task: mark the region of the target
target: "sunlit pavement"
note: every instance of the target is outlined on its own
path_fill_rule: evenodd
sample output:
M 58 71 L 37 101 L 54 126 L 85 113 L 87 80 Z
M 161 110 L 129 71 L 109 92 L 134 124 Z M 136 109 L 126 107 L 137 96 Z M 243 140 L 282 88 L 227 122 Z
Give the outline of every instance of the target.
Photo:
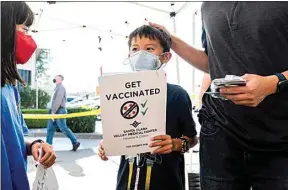
M 110 158 L 110 160 L 105 162 L 99 159 L 96 153 L 96 148 L 100 140 L 81 140 L 81 145 L 77 152 L 69 151 L 72 147 L 68 139 L 66 138 L 55 138 L 54 141 L 54 149 L 57 155 L 57 159 L 56 163 L 53 167 L 55 173 L 58 180 L 60 190 L 77 190 L 81 189 L 86 190 L 114 190 L 116 185 L 116 180 L 118 167 L 119 157 Z M 31 187 L 32 186 L 36 173 L 36 168 L 34 164 L 35 163 L 32 158 L 29 158 L 28 165 L 28 175 Z M 27 140 L 31 141 L 37 138 L 26 138 Z

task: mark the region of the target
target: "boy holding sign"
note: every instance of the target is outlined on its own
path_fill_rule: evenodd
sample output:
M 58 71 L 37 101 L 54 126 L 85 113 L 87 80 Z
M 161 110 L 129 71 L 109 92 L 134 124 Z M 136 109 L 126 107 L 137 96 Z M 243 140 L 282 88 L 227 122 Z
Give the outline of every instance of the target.
M 167 97 L 166 120 L 166 129 L 167 133 L 153 138 L 150 147 L 160 147 L 151 153 L 141 154 L 137 159 L 124 156 L 121 157 L 121 161 L 118 173 L 117 186 L 117 190 L 128 190 L 132 189 L 147 190 L 185 190 L 184 153 L 197 144 L 195 124 L 192 117 L 192 107 L 190 98 L 188 94 L 184 89 L 177 85 L 167 84 Z M 129 37 L 129 47 L 130 51 L 128 60 L 130 61 L 132 69 L 136 71 L 145 70 L 155 70 L 160 69 L 162 65 L 168 62 L 171 58 L 170 48 L 171 44 L 171 39 L 164 31 L 145 25 L 138 28 L 131 33 Z M 108 160 L 104 152 L 103 142 L 101 142 L 98 153 L 102 160 Z M 127 85 L 138 85 L 136 83 Z

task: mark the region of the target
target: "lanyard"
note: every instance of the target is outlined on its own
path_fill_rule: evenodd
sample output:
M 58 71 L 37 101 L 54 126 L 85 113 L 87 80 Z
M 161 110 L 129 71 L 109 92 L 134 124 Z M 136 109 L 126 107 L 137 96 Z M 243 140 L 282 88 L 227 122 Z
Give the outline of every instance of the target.
M 137 190 L 138 188 L 139 179 L 140 173 L 140 158 L 141 160 L 140 154 L 137 154 L 136 161 L 137 165 L 136 176 L 134 190 Z
M 129 158 L 129 172 L 128 181 L 127 190 L 130 190 L 131 189 L 131 185 L 133 170 L 134 162 L 134 158 Z
M 145 189 L 145 190 L 149 190 L 150 186 L 151 179 L 151 175 L 153 166 L 153 161 L 149 159 L 146 159 L 147 168 L 146 173 Z
M 153 161 L 149 159 L 146 159 L 146 163 L 147 167 L 146 172 L 145 189 L 145 190 L 149 190 L 150 186 L 151 179 L 151 175 L 153 166 Z M 135 157 L 131 158 L 130 156 L 129 161 L 129 170 L 128 181 L 127 190 L 131 190 L 131 186 L 133 173 Z M 141 167 L 139 165 L 140 160 L 140 156 L 138 155 L 136 159 L 137 159 L 137 167 L 136 174 L 135 185 L 134 190 L 137 190 L 138 188 L 140 173 L 140 169 Z
M 136 175 L 136 177 L 134 190 L 137 190 L 138 188 L 139 178 L 140 172 L 140 168 L 138 165 L 136 172 L 137 170 Z

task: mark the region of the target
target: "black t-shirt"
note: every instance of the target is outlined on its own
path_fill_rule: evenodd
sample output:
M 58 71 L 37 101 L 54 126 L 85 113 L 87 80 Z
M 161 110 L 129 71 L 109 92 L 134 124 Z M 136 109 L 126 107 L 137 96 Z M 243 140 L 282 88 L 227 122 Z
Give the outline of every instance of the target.
M 145 188 L 147 167 L 145 159 L 144 160 L 145 156 L 157 161 L 153 165 L 151 175 L 150 186 L 150 190 L 185 190 L 185 179 L 184 160 L 184 156 L 179 152 L 174 152 L 165 155 L 148 155 L 142 154 L 139 165 L 140 166 L 140 172 L 138 186 L 138 190 L 144 190 Z M 184 135 L 184 136 L 193 137 L 197 134 L 194 121 L 192 115 L 192 107 L 190 98 L 186 91 L 178 85 L 167 84 L 167 97 L 166 120 L 166 130 L 167 134 L 174 138 L 179 138 Z M 117 190 L 127 190 L 128 181 L 129 173 L 129 161 L 124 157 L 126 156 L 121 156 L 121 160 L 119 169 L 118 173 L 117 186 Z M 135 186 L 136 171 L 137 167 L 135 161 L 133 171 L 132 180 L 130 188 L 132 190 Z
M 246 2 L 204 2 L 202 6 L 202 15 L 203 25 L 206 35 L 207 48 L 209 63 L 209 68 L 212 80 L 216 78 L 222 78 L 228 74 L 241 76 L 245 74 L 255 74 L 265 76 L 271 75 L 288 70 L 288 2 Z M 209 95 L 204 95 L 203 100 L 203 108 L 199 117 L 209 119 L 244 146 L 250 150 L 255 151 L 288 151 L 288 92 L 278 93 L 267 97 L 256 107 L 239 106 L 230 101 L 225 101 L 213 98 Z

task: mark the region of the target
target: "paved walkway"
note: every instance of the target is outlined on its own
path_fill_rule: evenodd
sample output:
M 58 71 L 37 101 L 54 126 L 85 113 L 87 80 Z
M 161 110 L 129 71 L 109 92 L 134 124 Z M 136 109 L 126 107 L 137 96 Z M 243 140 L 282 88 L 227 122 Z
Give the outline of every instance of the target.
M 81 190 L 79 189 L 88 190 L 114 190 L 116 186 L 116 180 L 118 168 L 119 161 L 119 157 L 113 157 L 109 159 L 111 160 L 105 162 L 99 159 L 96 153 L 96 147 L 98 146 L 99 140 L 81 140 L 81 146 L 77 152 L 68 151 L 72 148 L 68 139 L 64 138 L 54 138 L 54 148 L 56 152 L 57 156 L 57 160 L 53 168 L 58 180 L 60 190 Z M 30 157 L 28 161 L 28 174 L 30 185 L 32 185 L 36 174 L 36 168 L 33 159 Z M 27 140 L 31 141 L 37 139 L 28 137 Z

